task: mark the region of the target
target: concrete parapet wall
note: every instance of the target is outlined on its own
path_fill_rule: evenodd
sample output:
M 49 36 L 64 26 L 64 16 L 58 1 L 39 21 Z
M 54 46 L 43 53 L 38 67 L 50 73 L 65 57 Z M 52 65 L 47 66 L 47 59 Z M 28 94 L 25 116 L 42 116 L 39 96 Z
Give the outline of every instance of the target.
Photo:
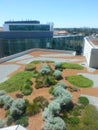
M 50 49 L 44 49 L 36 48 L 34 49 L 30 49 L 19 53 L 8 56 L 0 59 L 0 63 L 2 63 L 13 59 L 24 55 L 32 52 L 39 51 L 45 51 L 48 52 L 46 51 L 54 52 L 65 53 L 69 54 L 76 55 L 76 52 L 74 51 L 68 51 L 64 50 L 66 51 L 62 50 L 58 50 Z

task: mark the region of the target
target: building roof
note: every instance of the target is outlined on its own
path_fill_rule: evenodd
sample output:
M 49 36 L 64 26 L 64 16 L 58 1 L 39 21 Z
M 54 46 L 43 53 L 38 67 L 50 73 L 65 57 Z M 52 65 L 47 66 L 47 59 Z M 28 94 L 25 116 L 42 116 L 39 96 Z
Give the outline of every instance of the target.
M 26 24 L 24 23 L 29 24 L 40 24 L 40 21 L 34 20 L 29 20 L 31 21 L 27 20 L 29 21 L 5 21 L 5 24 L 13 24 L 11 23 L 18 24 Z
M 92 40 L 93 44 L 98 46 L 98 40 L 93 40 L 93 42 Z
M 92 46 L 96 48 L 97 47 L 98 49 L 98 38 L 95 36 L 88 36 L 90 37 L 86 37 L 86 38 Z

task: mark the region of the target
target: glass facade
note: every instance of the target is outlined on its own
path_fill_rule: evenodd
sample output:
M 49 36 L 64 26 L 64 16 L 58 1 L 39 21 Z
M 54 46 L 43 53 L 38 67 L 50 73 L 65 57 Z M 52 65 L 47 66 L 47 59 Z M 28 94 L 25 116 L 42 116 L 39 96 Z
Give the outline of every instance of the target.
M 7 56 L 21 52 L 29 49 L 38 48 L 48 48 L 47 45 L 49 43 L 51 43 L 51 38 L 43 38 L 45 39 L 42 38 L 40 39 L 5 39 L 1 41 L 3 44 L 4 52 L 4 56 Z
M 83 36 L 75 35 L 72 36 L 72 35 L 68 36 L 62 37 L 57 36 L 59 37 L 54 37 L 51 44 L 51 48 L 56 49 L 65 50 L 69 50 L 76 51 L 76 54 L 80 55 L 82 53 L 83 49 L 83 39 L 84 37 Z
M 9 30 L 12 31 L 49 31 L 50 29 L 50 25 L 9 25 Z

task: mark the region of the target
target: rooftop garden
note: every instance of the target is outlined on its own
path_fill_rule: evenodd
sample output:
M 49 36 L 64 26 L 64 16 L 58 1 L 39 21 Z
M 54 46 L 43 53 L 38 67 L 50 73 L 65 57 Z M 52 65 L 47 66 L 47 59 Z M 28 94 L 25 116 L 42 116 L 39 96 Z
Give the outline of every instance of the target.
M 66 63 L 42 62 L 43 61 L 33 61 L 25 66 L 25 70 L 16 74 L 10 78 L 6 81 L 0 84 L 0 108 L 4 109 L 5 111 L 5 120 L 0 119 L 0 128 L 4 127 L 6 125 L 8 126 L 14 124 L 20 124 L 26 127 L 29 125 L 29 118 L 38 114 L 38 113 L 42 113 L 42 116 L 44 123 L 42 127 L 43 130 L 59 130 L 57 129 L 64 130 L 78 130 L 93 128 L 91 129 L 96 129 L 98 128 L 97 121 L 98 123 L 98 118 L 96 115 L 98 112 L 94 106 L 90 105 L 89 104 L 89 100 L 85 97 L 79 97 L 77 102 L 75 103 L 73 102 L 72 97 L 72 90 L 77 91 L 79 86 L 84 88 L 93 86 L 91 85 L 94 83 L 90 80 L 80 75 L 78 75 L 70 76 L 66 77 L 67 80 L 76 86 L 77 87 L 70 86 L 70 90 L 66 83 L 65 84 L 65 77 L 62 72 L 62 70 L 69 69 L 73 69 L 80 70 L 84 68 L 78 64 Z M 42 96 L 40 92 L 40 96 L 34 97 L 34 91 L 41 90 L 41 88 L 43 93 L 43 88 L 47 88 L 47 91 L 44 96 L 42 92 Z M 45 98 L 46 93 L 50 94 L 51 99 Z M 16 92 L 14 96 L 16 97 L 14 98 L 9 95 L 14 92 Z M 88 116 L 93 117 L 93 119 L 92 121 L 92 119 Z M 93 126 L 93 121 L 95 121 Z M 88 109 L 89 111 L 86 110 Z

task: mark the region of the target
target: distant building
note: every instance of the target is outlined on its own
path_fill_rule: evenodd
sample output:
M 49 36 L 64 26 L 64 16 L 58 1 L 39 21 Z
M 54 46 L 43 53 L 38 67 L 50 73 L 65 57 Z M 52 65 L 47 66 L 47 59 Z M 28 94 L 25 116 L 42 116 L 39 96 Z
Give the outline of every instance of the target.
M 92 37 L 85 37 L 84 40 L 84 48 L 83 55 L 86 57 L 87 63 L 89 67 L 98 68 L 98 38 L 96 37 L 90 36 Z
M 40 21 L 36 21 L 36 20 L 34 21 L 6 21 L 4 24 L 4 28 L 3 26 L 4 31 L 2 32 L 0 32 L 0 47 L 2 51 L 0 55 L 1 55 L 0 57 L 2 57 L 10 55 L 17 53 L 33 48 L 46 48 L 48 43 L 48 46 L 51 41 L 53 37 L 53 24 L 50 23 L 46 24 L 40 24 Z
M 54 35 L 62 35 L 62 36 L 70 34 L 69 33 L 69 32 L 65 30 L 54 30 Z

